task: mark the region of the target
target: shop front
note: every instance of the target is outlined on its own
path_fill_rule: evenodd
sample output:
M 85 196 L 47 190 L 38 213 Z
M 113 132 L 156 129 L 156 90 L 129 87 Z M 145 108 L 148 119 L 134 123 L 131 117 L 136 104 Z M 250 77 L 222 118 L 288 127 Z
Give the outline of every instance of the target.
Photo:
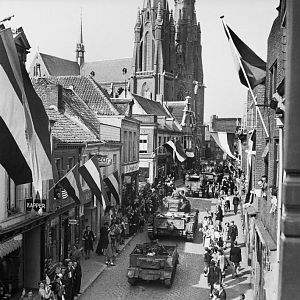
M 138 185 L 139 181 L 138 182 L 139 170 L 139 163 L 135 163 L 133 164 L 125 165 L 123 166 L 122 179 L 122 201 L 121 205 L 124 206 L 132 205 L 133 201 L 137 198 L 138 189 Z
M 22 268 L 23 262 L 23 234 L 20 234 L 0 244 L 0 290 L 2 294 L 15 294 L 18 290 L 23 282 L 22 274 L 23 272 Z
M 43 273 L 44 251 L 42 245 L 44 244 L 45 226 L 45 216 L 35 217 L 30 218 L 25 216 L 23 222 L 14 227 L 12 226 L 2 230 L 0 236 L 0 295 L 14 295 L 21 292 L 22 288 L 33 289 L 37 288 L 38 284 L 42 277 Z
M 65 207 L 63 210 L 50 216 L 47 221 L 45 227 L 45 247 L 44 274 L 49 274 L 53 273 L 56 265 L 61 262 L 65 259 L 70 257 L 71 252 L 74 245 L 80 246 L 82 234 L 83 220 L 83 205 L 77 206 L 74 204 L 67 208 Z

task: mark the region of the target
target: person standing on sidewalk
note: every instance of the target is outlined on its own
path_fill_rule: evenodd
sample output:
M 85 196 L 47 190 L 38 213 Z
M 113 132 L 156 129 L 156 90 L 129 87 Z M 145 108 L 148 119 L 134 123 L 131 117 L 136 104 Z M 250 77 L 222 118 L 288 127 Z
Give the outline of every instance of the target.
M 74 277 L 73 283 L 74 289 L 74 296 L 78 296 L 80 293 L 81 284 L 82 276 L 82 271 L 80 263 L 78 261 L 74 261 L 73 263 L 74 271 L 73 273 Z
M 231 242 L 231 244 L 232 246 L 235 241 L 238 235 L 238 229 L 236 225 L 232 219 L 231 224 L 229 228 L 228 234 Z
M 218 230 L 222 230 L 222 225 L 223 219 L 224 215 L 223 217 L 223 211 L 220 204 L 219 206 L 218 204 L 216 215 L 216 224 L 218 228 Z
M 83 237 L 84 243 L 85 259 L 90 259 L 90 252 L 93 251 L 93 243 L 95 239 L 95 237 L 93 231 L 91 231 L 90 226 L 86 226 L 86 230 L 84 232 Z
M 212 257 L 210 249 L 206 248 L 205 247 L 204 260 L 204 265 L 205 263 L 204 272 L 204 276 L 207 276 L 208 275 L 208 271 L 211 263 Z
M 234 242 L 234 243 L 231 248 L 230 253 L 230 260 L 233 264 L 232 273 L 232 278 L 237 277 L 237 270 L 242 259 L 241 254 L 241 250 L 239 246 L 238 248 L 237 242 Z
M 238 210 L 238 206 L 240 202 L 240 198 L 239 197 L 237 192 L 233 198 L 234 213 L 236 215 Z
M 211 299 L 213 296 L 213 292 L 215 282 L 216 283 L 220 283 L 222 280 L 222 275 L 219 267 L 217 265 L 216 267 L 216 262 L 213 260 L 211 260 L 211 264 L 208 271 L 208 277 L 207 275 L 208 284 L 210 288 L 210 295 Z

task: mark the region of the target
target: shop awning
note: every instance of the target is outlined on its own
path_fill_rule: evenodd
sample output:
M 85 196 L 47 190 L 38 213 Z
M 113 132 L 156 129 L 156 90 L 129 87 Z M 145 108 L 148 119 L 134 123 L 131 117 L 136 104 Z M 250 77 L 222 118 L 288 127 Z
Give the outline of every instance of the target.
M 190 151 L 186 151 L 186 156 L 189 158 L 194 158 L 195 157 L 194 152 Z
M 262 154 L 262 158 L 266 158 L 269 152 L 269 142 L 268 142 L 264 149 Z
M 22 235 L 18 235 L 13 238 L 6 241 L 0 244 L 0 258 L 4 257 L 10 253 L 16 250 L 21 247 L 22 247 L 22 242 L 23 238 Z

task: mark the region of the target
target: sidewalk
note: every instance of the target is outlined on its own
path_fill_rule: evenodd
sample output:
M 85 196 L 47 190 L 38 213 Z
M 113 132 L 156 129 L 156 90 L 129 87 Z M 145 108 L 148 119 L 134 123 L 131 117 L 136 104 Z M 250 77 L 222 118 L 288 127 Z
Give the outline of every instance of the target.
M 91 253 L 91 258 L 87 260 L 85 260 L 83 256 L 81 260 L 82 274 L 82 279 L 81 288 L 80 292 L 83 293 L 86 291 L 108 266 L 105 263 L 105 256 L 101 255 L 101 256 L 98 255 L 94 252 Z M 138 233 L 135 233 L 134 235 L 126 239 L 124 244 L 120 246 L 119 250 L 120 250 L 119 254 L 116 256 L 120 255 L 120 254 L 123 250 L 131 241 Z M 80 295 L 79 297 L 75 297 L 75 299 L 80 299 Z M 97 245 L 95 242 L 95 249 Z
M 242 256 L 242 261 L 240 264 L 240 270 L 238 273 L 238 277 L 233 279 L 230 272 L 227 271 L 226 276 L 224 281 L 224 285 L 227 295 L 227 299 L 233 299 L 231 300 L 239 299 L 239 294 L 244 293 L 246 297 L 245 300 L 253 300 L 253 292 L 251 288 L 251 271 L 252 273 L 251 267 L 247 265 L 248 260 L 246 251 L 244 234 L 242 226 L 242 216 L 241 212 L 240 207 L 237 215 L 234 215 L 233 209 L 232 198 L 234 197 L 230 197 L 231 203 L 231 211 L 224 214 L 223 225 L 224 223 L 234 221 L 238 228 L 238 235 L 237 240 L 238 244 L 241 248 Z M 212 204 L 212 209 L 214 209 L 218 201 L 217 199 L 213 199 Z M 229 257 L 230 248 L 225 251 L 225 254 Z

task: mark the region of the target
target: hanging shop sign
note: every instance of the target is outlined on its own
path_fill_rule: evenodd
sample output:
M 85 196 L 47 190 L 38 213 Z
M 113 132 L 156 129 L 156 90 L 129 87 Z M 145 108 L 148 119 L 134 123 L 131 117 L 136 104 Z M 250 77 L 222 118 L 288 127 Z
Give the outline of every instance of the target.
M 112 159 L 108 158 L 107 155 L 104 155 L 97 153 L 97 155 L 99 167 L 106 167 L 111 165 L 112 163 Z
M 123 173 L 125 174 L 137 171 L 139 170 L 139 163 L 133 163 L 135 164 L 124 165 L 124 171 Z
M 29 198 L 25 200 L 26 206 L 26 211 L 29 212 L 33 210 L 38 211 L 41 207 L 43 212 L 46 212 L 46 201 L 45 199 L 39 200 L 33 200 L 33 198 Z
M 69 225 L 78 225 L 79 222 L 77 221 L 79 220 L 73 219 L 69 219 Z

